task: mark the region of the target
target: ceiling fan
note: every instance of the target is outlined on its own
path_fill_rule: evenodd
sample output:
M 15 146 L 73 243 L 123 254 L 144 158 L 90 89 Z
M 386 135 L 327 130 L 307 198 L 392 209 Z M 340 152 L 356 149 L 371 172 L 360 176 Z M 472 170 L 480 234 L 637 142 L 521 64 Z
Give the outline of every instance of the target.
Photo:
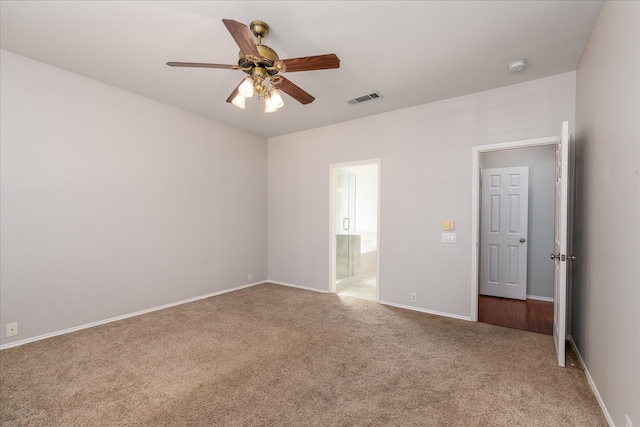
M 314 97 L 278 73 L 340 68 L 340 59 L 334 54 L 328 54 L 295 58 L 281 60 L 273 49 L 262 44 L 262 39 L 268 34 L 269 26 L 261 21 L 252 21 L 250 27 L 230 19 L 222 19 L 224 24 L 240 48 L 239 59 L 237 65 L 184 62 L 167 62 L 167 65 L 177 67 L 193 67 L 241 70 L 249 75 L 238 84 L 226 101 L 244 110 L 246 98 L 250 98 L 255 94 L 260 98 L 265 98 L 265 112 L 275 111 L 284 104 L 278 90 L 281 90 L 303 104 L 308 104 L 314 101 Z M 257 43 L 253 40 L 252 33 L 257 39 Z

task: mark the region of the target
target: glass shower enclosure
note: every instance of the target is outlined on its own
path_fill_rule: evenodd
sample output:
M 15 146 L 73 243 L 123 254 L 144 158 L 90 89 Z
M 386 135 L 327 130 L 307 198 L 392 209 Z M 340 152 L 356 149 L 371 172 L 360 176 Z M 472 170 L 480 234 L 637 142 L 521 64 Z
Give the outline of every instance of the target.
M 358 260 L 360 253 L 360 243 L 359 238 L 356 234 L 356 174 L 343 170 L 338 170 L 338 184 L 336 190 L 336 228 L 335 232 L 336 236 L 336 282 L 340 281 L 358 274 Z

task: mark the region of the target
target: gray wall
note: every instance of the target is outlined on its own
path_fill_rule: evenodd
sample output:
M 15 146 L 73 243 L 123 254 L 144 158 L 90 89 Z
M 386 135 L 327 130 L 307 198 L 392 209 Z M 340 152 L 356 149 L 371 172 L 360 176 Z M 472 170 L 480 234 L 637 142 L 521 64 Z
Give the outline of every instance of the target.
M 256 282 L 267 278 L 267 140 L 165 105 L 2 50 L 1 55 L 1 229 L 0 324 L 19 322 L 19 336 L 7 339 L 2 332 L 2 345 L 171 303 L 246 284 L 249 272 Z
M 527 296 L 553 298 L 554 294 L 554 263 L 548 258 L 554 249 L 554 216 L 555 194 L 555 145 L 481 153 L 480 160 L 483 168 L 500 168 L 516 166 L 529 166 L 529 198 L 528 213 L 529 223 L 528 234 Z
M 640 146 L 640 33 L 640 3 L 635 2 L 605 2 L 577 70 L 576 144 L 577 190 L 574 249 L 578 258 L 574 268 L 572 336 L 579 350 L 615 425 L 624 426 L 626 413 L 635 426 L 640 425 Z
M 380 301 L 466 318 L 471 316 L 471 226 L 472 146 L 558 135 L 562 121 L 574 122 L 575 95 L 575 72 L 410 108 L 316 129 L 269 139 L 269 279 L 325 291 L 329 289 L 330 210 L 329 205 L 329 164 L 377 158 L 381 158 L 380 273 Z M 441 243 L 442 220 L 456 220 L 457 243 Z M 417 293 L 417 303 L 410 303 L 411 292 Z

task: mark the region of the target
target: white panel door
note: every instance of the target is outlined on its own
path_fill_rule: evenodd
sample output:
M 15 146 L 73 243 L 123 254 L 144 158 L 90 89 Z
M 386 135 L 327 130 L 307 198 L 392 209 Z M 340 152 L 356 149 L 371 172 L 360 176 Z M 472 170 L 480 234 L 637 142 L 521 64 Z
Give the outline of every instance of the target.
M 567 304 L 567 264 L 568 258 L 567 254 L 568 234 L 568 204 L 569 196 L 568 192 L 569 170 L 569 149 L 570 139 L 568 131 L 568 122 L 563 122 L 558 144 L 556 148 L 556 172 L 555 195 L 555 238 L 554 252 L 551 256 L 555 263 L 554 274 L 554 313 L 553 336 L 558 358 L 558 365 L 565 367 L 565 351 Z
M 528 167 L 509 167 L 511 168 L 482 169 L 481 189 L 482 188 L 480 272 L 480 294 L 523 300 L 526 300 L 527 254 L 528 207 Z

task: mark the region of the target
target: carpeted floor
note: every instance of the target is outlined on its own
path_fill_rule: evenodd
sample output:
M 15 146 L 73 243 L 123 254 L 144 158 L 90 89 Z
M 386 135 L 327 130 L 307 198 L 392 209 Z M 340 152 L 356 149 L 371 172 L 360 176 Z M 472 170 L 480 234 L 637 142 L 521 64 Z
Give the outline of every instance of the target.
M 570 351 L 567 368 L 558 368 L 551 336 L 458 320 L 384 306 L 370 301 L 265 284 L 2 351 L 0 355 L 0 425 L 5 426 L 453 426 L 606 426 L 606 422 L 582 370 Z

